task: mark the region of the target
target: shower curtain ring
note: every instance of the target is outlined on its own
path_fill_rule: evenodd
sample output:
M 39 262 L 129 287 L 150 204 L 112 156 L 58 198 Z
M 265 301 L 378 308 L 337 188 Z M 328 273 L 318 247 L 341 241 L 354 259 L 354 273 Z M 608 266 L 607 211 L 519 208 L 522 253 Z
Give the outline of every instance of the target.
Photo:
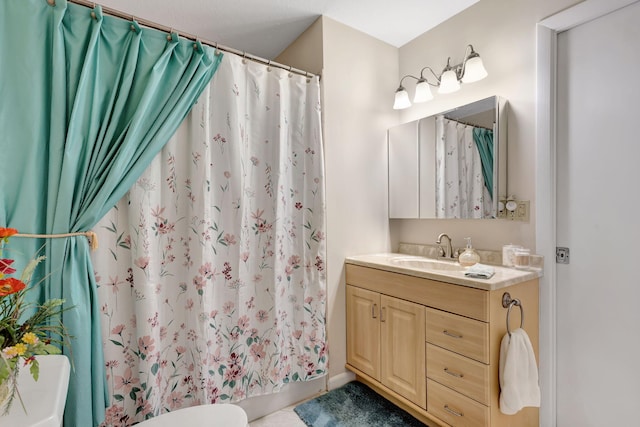
M 131 19 L 132 22 L 130 26 L 131 31 L 138 33 L 137 32 L 137 18 L 134 16 L 132 16 Z

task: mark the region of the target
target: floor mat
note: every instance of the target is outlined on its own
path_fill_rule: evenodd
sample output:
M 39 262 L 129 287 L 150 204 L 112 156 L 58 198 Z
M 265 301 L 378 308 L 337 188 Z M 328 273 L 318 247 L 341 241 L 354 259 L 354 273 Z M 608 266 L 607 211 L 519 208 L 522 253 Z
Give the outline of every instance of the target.
M 364 384 L 354 381 L 295 407 L 294 410 L 303 421 L 311 427 L 424 427 L 425 425 L 405 411 L 399 408 L 380 396 Z

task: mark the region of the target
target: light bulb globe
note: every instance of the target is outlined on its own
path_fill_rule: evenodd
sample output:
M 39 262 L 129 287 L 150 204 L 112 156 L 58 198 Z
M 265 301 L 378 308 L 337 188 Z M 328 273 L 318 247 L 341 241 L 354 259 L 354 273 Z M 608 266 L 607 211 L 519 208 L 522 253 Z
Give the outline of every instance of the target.
M 466 61 L 465 66 L 464 74 L 461 79 L 463 83 L 470 83 L 478 81 L 484 79 L 488 74 L 479 55 L 470 58 Z
M 445 70 L 440 78 L 440 85 L 438 91 L 438 93 L 442 94 L 451 93 L 456 91 L 460 89 L 460 84 L 457 78 L 456 72 L 452 69 L 446 71 Z
M 420 103 L 428 101 L 433 99 L 433 95 L 429 86 L 428 82 L 425 80 L 419 80 L 417 84 L 416 83 L 414 98 L 413 103 Z
M 398 88 L 395 94 L 395 99 L 393 109 L 405 109 L 411 106 L 411 102 L 408 93 L 402 86 Z

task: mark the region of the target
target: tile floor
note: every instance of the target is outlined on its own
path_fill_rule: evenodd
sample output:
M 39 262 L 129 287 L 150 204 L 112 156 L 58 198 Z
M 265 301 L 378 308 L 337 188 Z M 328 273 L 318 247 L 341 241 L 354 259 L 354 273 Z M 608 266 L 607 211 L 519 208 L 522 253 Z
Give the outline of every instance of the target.
M 249 424 L 249 427 L 306 427 L 306 425 L 293 410 L 293 409 L 297 404 L 285 408 L 276 412 L 255 420 Z

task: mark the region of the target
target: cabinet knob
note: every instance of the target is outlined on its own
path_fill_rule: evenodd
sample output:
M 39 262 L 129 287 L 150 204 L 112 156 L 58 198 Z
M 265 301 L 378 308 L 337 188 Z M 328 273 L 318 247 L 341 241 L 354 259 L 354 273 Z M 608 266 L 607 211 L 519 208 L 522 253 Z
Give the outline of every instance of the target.
M 385 317 L 386 307 L 382 307 L 381 309 L 380 316 L 380 320 L 381 322 L 385 322 Z
M 373 319 L 377 318 L 377 304 L 374 303 L 372 306 L 371 314 Z

